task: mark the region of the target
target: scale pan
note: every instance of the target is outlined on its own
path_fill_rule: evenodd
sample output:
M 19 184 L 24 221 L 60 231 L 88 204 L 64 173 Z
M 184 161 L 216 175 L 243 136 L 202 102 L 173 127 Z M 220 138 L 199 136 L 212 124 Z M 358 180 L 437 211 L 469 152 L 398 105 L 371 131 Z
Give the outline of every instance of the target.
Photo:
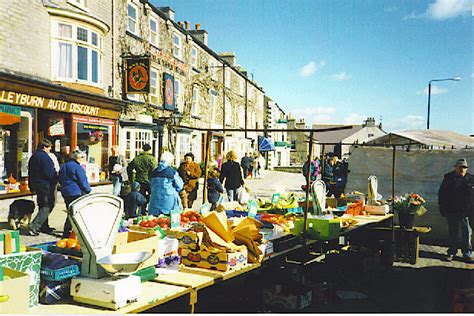
M 146 260 L 150 258 L 152 254 L 149 252 L 135 252 L 133 253 L 127 253 L 115 254 L 109 255 L 98 260 L 97 262 L 107 273 L 112 274 L 129 274 L 134 272 L 138 270 Z

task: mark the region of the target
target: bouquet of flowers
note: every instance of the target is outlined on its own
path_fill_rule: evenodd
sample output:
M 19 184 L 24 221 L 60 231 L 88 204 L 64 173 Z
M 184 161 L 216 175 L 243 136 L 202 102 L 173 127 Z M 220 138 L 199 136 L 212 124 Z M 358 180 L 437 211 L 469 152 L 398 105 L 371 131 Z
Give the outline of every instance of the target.
M 400 196 L 396 196 L 394 200 L 394 209 L 400 214 L 415 214 L 421 216 L 427 212 L 427 209 L 423 206 L 426 201 L 421 195 L 413 193 L 407 194 Z

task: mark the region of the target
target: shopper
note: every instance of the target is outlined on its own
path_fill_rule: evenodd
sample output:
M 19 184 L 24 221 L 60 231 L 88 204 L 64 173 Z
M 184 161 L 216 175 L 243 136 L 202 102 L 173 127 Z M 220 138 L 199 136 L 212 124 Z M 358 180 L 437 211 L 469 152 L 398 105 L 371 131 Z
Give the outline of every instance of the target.
M 258 174 L 258 154 L 256 153 L 254 153 L 252 157 L 251 155 L 251 164 L 250 175 L 252 178 L 256 178 Z
M 250 158 L 248 153 L 245 153 L 245 155 L 241 160 L 241 164 L 243 173 L 243 177 L 246 178 L 248 177 L 249 172 L 251 168 L 252 159 Z
M 334 191 L 333 191 L 336 198 L 338 198 L 343 194 L 344 194 L 348 176 L 349 171 L 348 168 L 348 164 L 347 162 L 344 158 L 341 162 L 341 160 L 337 161 L 334 167 L 333 171 L 335 183 L 334 187 Z
M 119 146 L 115 145 L 111 147 L 111 156 L 109 157 L 108 164 L 109 178 L 111 179 L 113 187 L 113 195 L 120 196 L 122 183 L 128 180 L 127 168 L 127 163 L 123 155 L 119 155 L 118 147 Z
M 337 156 L 328 156 L 326 161 L 324 165 L 323 181 L 325 182 L 327 191 L 327 196 L 330 197 L 334 195 L 335 193 L 335 185 L 336 183 L 334 175 L 334 171 L 336 164 L 338 160 Z
M 211 211 L 215 209 L 217 205 L 221 198 L 221 193 L 225 192 L 224 191 L 223 187 L 220 181 L 219 180 L 219 174 L 218 170 L 213 170 L 209 172 L 209 178 L 207 182 L 208 193 L 207 194 L 208 202 L 212 204 L 210 211 L 211 209 Z
M 178 172 L 184 183 L 183 189 L 180 193 L 182 204 L 184 208 L 192 208 L 193 203 L 197 198 L 197 193 L 199 185 L 198 180 L 202 173 L 201 166 L 194 162 L 194 156 L 192 153 L 188 153 L 184 156 L 184 160 L 179 167 Z
M 141 208 L 146 205 L 146 198 L 140 192 L 140 184 L 136 181 L 131 184 L 131 191 L 125 196 L 124 201 L 124 210 L 126 219 L 133 218 L 145 213 L 147 211 Z
M 157 168 L 153 170 L 150 176 L 151 192 L 149 207 L 149 214 L 156 215 L 162 214 L 169 215 L 172 210 L 182 210 L 182 205 L 179 194 L 183 189 L 184 182 L 176 170 L 171 167 L 174 160 L 174 155 L 168 152 L 164 152 L 161 156 L 161 160 Z
M 470 262 L 472 261 L 472 246 L 470 238 L 469 221 L 469 216 L 472 216 L 474 205 L 474 176 L 468 173 L 468 165 L 466 159 L 459 159 L 455 162 L 453 171 L 444 175 L 444 178 L 439 189 L 438 196 L 439 207 L 441 215 L 447 218 L 449 238 L 449 246 L 446 259 L 448 261 L 452 261 L 458 252 L 458 235 L 460 229 L 461 231 L 461 243 L 460 248 L 462 252 L 464 260 Z
M 308 158 L 306 162 L 304 164 L 302 168 L 302 172 L 306 182 L 307 182 L 308 168 L 308 164 L 310 168 L 310 184 L 316 180 L 319 173 L 319 164 L 316 158 L 310 162 L 310 158 L 308 155 Z
M 81 164 L 86 158 L 86 154 L 78 150 L 75 150 L 70 154 L 69 161 L 62 165 L 59 174 L 59 182 L 61 186 L 61 193 L 64 199 L 66 206 L 68 215 L 64 225 L 63 238 L 68 238 L 71 232 L 72 228 L 69 217 L 71 215 L 71 211 L 69 207 L 72 202 L 83 195 L 90 193 L 91 189 L 85 172 Z
M 38 213 L 31 223 L 28 232 L 29 236 L 38 236 L 40 228 L 45 228 L 43 225 L 46 221 L 54 206 L 54 189 L 56 186 L 58 180 L 53 161 L 49 155 L 52 147 L 52 142 L 48 139 L 42 139 L 37 149 L 28 161 L 28 173 L 30 190 L 37 195 L 37 202 L 39 209 Z
M 221 173 L 219 177 L 219 181 L 223 184 L 227 192 L 228 197 L 229 201 L 237 201 L 237 191 L 240 186 L 244 185 L 244 181 L 242 177 L 242 171 L 240 166 L 237 160 L 237 156 L 233 150 L 228 152 L 226 156 L 226 162 L 222 166 Z
M 256 157 L 257 163 L 257 167 L 256 178 L 263 178 L 263 175 L 262 170 L 264 169 L 265 165 L 265 159 L 262 154 L 257 154 L 257 159 Z
M 142 146 L 143 152 L 136 156 L 130 163 L 127 168 L 128 174 L 128 178 L 130 182 L 137 181 L 140 185 L 140 191 L 147 199 L 149 202 L 150 190 L 149 174 L 157 167 L 157 163 L 154 157 L 151 153 L 151 147 L 148 143 Z M 133 176 L 133 171 L 135 171 L 135 176 Z

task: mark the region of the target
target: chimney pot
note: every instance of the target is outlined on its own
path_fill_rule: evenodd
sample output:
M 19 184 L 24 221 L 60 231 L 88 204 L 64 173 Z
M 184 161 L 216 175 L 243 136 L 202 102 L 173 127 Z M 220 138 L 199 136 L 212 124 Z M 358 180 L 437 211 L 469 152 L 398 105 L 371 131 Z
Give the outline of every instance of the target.
M 201 24 L 195 24 L 195 28 L 196 30 L 200 30 Z
M 183 22 L 179 21 L 181 22 L 178 22 L 178 24 L 182 29 L 183 27 Z
M 188 30 L 189 30 L 189 22 L 187 21 L 184 22 L 185 26 L 185 29 Z

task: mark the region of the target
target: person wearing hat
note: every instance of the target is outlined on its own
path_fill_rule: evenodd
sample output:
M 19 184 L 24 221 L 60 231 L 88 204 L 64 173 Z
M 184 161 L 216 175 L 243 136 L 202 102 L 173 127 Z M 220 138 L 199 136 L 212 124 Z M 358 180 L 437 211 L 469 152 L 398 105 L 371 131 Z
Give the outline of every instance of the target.
M 469 216 L 472 216 L 474 205 L 474 176 L 468 173 L 468 164 L 466 159 L 458 159 L 454 165 L 454 169 L 452 172 L 445 174 L 438 193 L 438 202 L 441 215 L 447 218 L 449 238 L 449 246 L 446 259 L 448 261 L 452 261 L 458 252 L 458 246 L 461 250 L 465 261 L 472 262 L 472 246 L 470 238 L 469 220 Z M 462 238 L 460 247 L 458 241 L 458 234 L 460 229 Z

